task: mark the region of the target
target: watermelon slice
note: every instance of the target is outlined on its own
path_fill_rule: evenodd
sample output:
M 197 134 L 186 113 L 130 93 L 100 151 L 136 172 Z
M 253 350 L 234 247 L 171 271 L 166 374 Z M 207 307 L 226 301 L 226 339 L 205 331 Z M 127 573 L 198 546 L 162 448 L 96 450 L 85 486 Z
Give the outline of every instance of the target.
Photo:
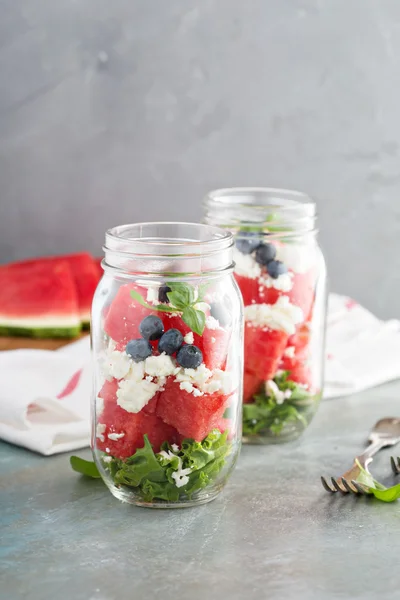
M 259 284 L 258 279 L 255 279 L 239 275 L 235 273 L 234 275 L 240 289 L 243 299 L 244 305 L 247 306 L 252 305 L 250 304 L 260 303 L 259 298 Z
M 14 265 L 25 266 L 39 264 L 48 265 L 56 265 L 61 262 L 69 264 L 76 289 L 80 318 L 83 325 L 86 326 L 90 323 L 91 306 L 93 298 L 99 279 L 99 268 L 92 256 L 86 252 L 72 254 L 61 256 L 53 256 L 34 259 L 29 259 L 12 264 Z
M 212 429 L 218 427 L 226 407 L 228 396 L 219 393 L 205 394 L 197 398 L 192 394 L 180 389 L 180 384 L 175 382 L 171 376 L 167 382 L 165 389 L 160 395 L 157 403 L 156 414 L 166 423 L 175 427 L 182 436 L 195 439 L 197 441 L 202 441 Z
M 80 333 L 81 326 L 77 295 L 74 281 L 68 261 L 49 262 L 40 260 L 15 263 L 0 267 L 0 335 L 22 335 L 41 338 L 50 337 L 74 337 Z
M 105 315 L 104 322 L 104 331 L 112 339 L 123 347 L 129 341 L 140 337 L 139 326 L 144 317 L 153 314 L 159 316 L 157 312 L 144 307 L 131 297 L 131 290 L 138 292 L 145 299 L 148 291 L 144 288 L 135 284 L 125 284 L 120 287 Z
M 245 370 L 258 376 L 260 380 L 268 380 L 274 377 L 286 346 L 289 336 L 286 332 L 259 327 L 246 323 L 245 326 L 245 342 L 244 346 L 245 362 Z

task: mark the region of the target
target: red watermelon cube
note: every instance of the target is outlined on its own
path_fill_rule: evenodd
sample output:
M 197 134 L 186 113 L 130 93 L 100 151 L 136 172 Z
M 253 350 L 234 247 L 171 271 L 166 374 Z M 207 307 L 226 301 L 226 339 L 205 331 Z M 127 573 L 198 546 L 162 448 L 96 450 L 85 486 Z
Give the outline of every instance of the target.
M 245 370 L 258 376 L 260 380 L 267 380 L 272 379 L 275 375 L 284 351 L 286 347 L 289 335 L 286 332 L 253 326 L 250 322 L 245 324 L 245 342 L 244 346 L 245 360 Z
M 248 371 L 244 371 L 243 392 L 243 403 L 249 403 L 253 401 L 253 396 L 260 390 L 263 380 L 257 375 Z
M 156 414 L 166 423 L 173 426 L 182 436 L 195 439 L 197 441 L 202 441 L 212 429 L 217 427 L 224 413 L 228 397 L 220 393 L 206 394 L 197 397 L 187 391 L 180 389 L 180 384 L 171 377 L 167 382 L 165 389 L 160 395 L 157 403 Z
M 133 284 L 125 284 L 120 287 L 109 308 L 104 317 L 104 330 L 107 335 L 116 342 L 124 346 L 130 340 L 140 337 L 139 326 L 144 317 L 153 314 L 158 315 L 156 311 L 144 307 L 138 301 L 133 299 L 131 295 L 132 290 L 137 292 L 146 300 L 147 290 L 140 286 Z

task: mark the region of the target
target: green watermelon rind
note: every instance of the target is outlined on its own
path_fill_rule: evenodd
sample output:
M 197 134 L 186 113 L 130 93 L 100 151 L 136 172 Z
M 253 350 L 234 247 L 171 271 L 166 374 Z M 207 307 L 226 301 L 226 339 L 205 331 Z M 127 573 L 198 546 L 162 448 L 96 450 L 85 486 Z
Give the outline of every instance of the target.
M 46 328 L 40 327 L 17 327 L 4 325 L 0 325 L 0 336 L 7 336 L 30 337 L 43 339 L 48 338 L 73 338 L 78 336 L 81 332 L 81 325 L 77 323 L 77 325 L 65 327 L 50 327 Z

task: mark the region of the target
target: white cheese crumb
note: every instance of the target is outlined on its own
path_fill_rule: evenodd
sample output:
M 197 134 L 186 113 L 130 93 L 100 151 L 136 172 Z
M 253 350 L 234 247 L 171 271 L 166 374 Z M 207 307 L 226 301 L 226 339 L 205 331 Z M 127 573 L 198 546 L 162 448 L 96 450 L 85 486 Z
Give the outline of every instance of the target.
M 106 429 L 106 425 L 102 423 L 98 423 L 96 427 L 96 438 L 100 439 L 101 443 L 105 441 L 104 433 Z
M 131 358 L 124 352 L 113 350 L 108 357 L 108 375 L 117 379 L 121 379 L 127 375 L 133 362 Z
M 96 399 L 96 415 L 99 416 L 100 416 L 104 409 L 104 399 L 99 396 L 97 396 Z
M 273 288 L 279 291 L 285 292 L 289 292 L 293 287 L 293 273 L 283 273 L 277 278 L 273 278 L 269 276 L 260 277 L 258 281 L 259 281 L 260 285 L 269 288 Z M 262 287 L 260 291 L 262 294 Z
M 175 453 L 179 452 L 179 446 L 176 444 L 172 444 L 171 447 L 174 453 L 175 451 Z
M 147 303 L 154 305 L 158 305 L 160 303 L 159 300 L 159 287 L 155 285 L 151 285 L 153 286 L 149 286 L 146 297 Z
M 285 264 L 286 267 L 299 274 L 305 273 L 315 265 L 316 261 L 316 247 L 309 244 L 301 244 L 289 243 L 291 244 L 276 245 L 277 254 L 276 258 Z
M 117 404 L 122 408 L 128 412 L 137 413 L 151 400 L 160 387 L 159 383 L 155 383 L 144 380 L 140 382 L 132 381 L 128 379 L 120 381 L 118 390 L 117 391 Z
M 273 380 L 268 380 L 270 381 L 266 381 L 265 386 L 266 394 L 273 397 L 278 405 L 283 404 L 286 399 L 290 398 L 292 394 L 292 390 L 281 391 Z
M 117 441 L 125 436 L 125 433 L 109 433 L 107 437 L 111 440 L 113 441 Z
M 189 393 L 191 393 L 196 397 L 201 396 L 204 394 L 199 389 L 194 387 L 192 383 L 188 381 L 182 381 L 180 384 L 180 389 Z
M 235 273 L 241 276 L 247 277 L 252 279 L 256 279 L 260 277 L 262 272 L 261 266 L 256 262 L 254 258 L 251 254 L 247 255 L 243 254 L 234 247 L 233 254 L 233 259 L 235 263 Z
M 189 331 L 184 337 L 184 343 L 192 345 L 194 342 L 194 337 L 193 332 Z
M 286 357 L 290 358 L 294 358 L 295 356 L 295 347 L 293 346 L 288 346 L 285 350 L 283 354 Z
M 175 471 L 172 473 L 172 477 L 175 481 L 175 484 L 177 488 L 182 487 L 186 485 L 189 481 L 189 477 L 188 476 L 191 472 L 191 468 L 185 468 L 187 469 L 182 469 Z
M 106 456 L 102 458 L 103 462 L 106 463 L 110 463 L 112 461 L 112 457 L 110 456 Z
M 144 370 L 145 370 L 146 374 L 154 376 L 167 376 L 171 375 L 175 372 L 176 368 L 176 363 L 174 359 L 164 353 L 158 356 L 153 356 L 146 358 Z
M 212 316 L 208 316 L 206 319 L 206 328 L 207 328 L 211 330 L 215 330 L 220 328 L 219 326 L 219 322 L 213 317 Z
M 290 303 L 289 297 L 281 296 L 274 305 L 264 304 L 256 304 L 245 307 L 244 313 L 246 322 L 254 326 L 263 327 L 268 327 L 271 329 L 285 331 L 288 335 L 293 335 L 296 330 L 296 325 L 300 324 L 304 319 L 303 311 L 298 307 Z
M 110 453 L 110 449 L 108 448 L 106 448 L 106 452 L 109 453 Z
M 158 453 L 161 457 L 162 457 L 168 460 L 172 460 L 172 459 L 176 458 L 175 454 L 169 450 L 167 451 L 163 450 Z

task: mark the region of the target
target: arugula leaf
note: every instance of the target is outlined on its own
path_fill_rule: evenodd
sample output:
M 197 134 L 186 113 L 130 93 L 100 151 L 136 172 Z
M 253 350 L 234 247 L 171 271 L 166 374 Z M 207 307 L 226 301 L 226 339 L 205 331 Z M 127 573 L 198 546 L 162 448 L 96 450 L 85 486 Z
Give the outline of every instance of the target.
M 88 461 L 77 456 L 70 456 L 70 464 L 73 470 L 79 473 L 88 477 L 95 478 L 100 478 L 101 476 L 96 465 L 93 461 Z
M 284 371 L 273 379 L 280 391 L 285 391 L 290 390 L 291 394 L 289 398 L 285 399 L 283 403 L 278 404 L 273 396 L 269 396 L 264 389 L 261 389 L 258 394 L 254 396 L 254 403 L 243 404 L 243 431 L 244 435 L 252 436 L 261 433 L 269 433 L 275 436 L 279 435 L 287 424 L 297 422 L 304 428 L 307 426 L 307 418 L 303 411 L 307 410 L 307 407 L 315 403 L 316 397 L 310 394 L 306 389 L 295 382 L 288 379 L 289 371 Z
M 356 460 L 356 464 L 360 469 L 360 474 L 356 480 L 359 483 L 361 483 L 368 493 L 375 496 L 378 500 L 389 503 L 394 501 L 400 498 L 400 484 L 387 488 L 381 484 L 373 478 L 372 474 L 362 467 L 358 460 Z
M 189 306 L 183 309 L 182 316 L 182 320 L 189 326 L 191 330 L 199 335 L 202 335 L 204 331 L 206 320 L 205 314 L 203 311 L 197 310 Z
M 167 452 L 171 452 L 172 456 L 167 458 L 159 454 L 155 454 L 147 436 L 144 436 L 144 448 L 137 450 L 135 454 L 123 461 L 115 458 L 105 465 L 116 485 L 136 488 L 146 502 L 156 498 L 176 503 L 181 497 L 190 497 L 196 492 L 210 484 L 224 466 L 226 458 L 231 450 L 231 443 L 227 441 L 228 431 L 222 433 L 218 430 L 213 430 L 201 443 L 189 438 L 182 441 L 180 452 L 172 453 L 172 447 L 166 442 L 160 447 Z M 187 484 L 178 489 L 172 475 L 179 467 L 183 469 L 191 468 Z

